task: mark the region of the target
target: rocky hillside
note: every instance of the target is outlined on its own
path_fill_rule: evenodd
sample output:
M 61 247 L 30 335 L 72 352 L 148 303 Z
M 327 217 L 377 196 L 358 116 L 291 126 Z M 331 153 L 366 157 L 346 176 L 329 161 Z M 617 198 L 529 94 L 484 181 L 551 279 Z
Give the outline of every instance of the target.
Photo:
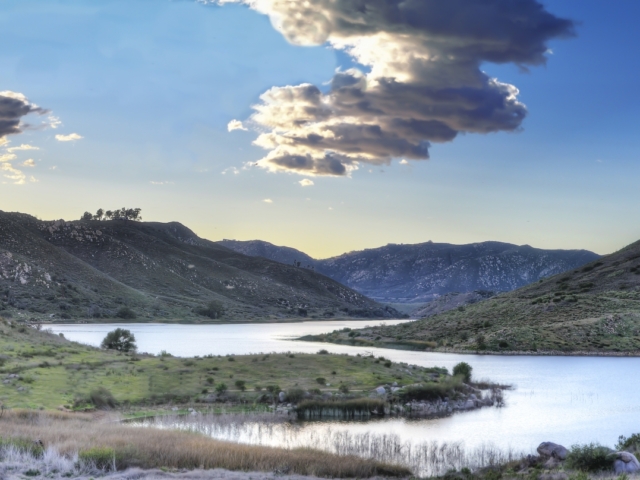
M 314 271 L 242 254 L 201 238 L 179 223 L 145 223 L 121 220 L 107 221 L 42 221 L 25 214 L 0 212 L 0 309 L 2 315 L 46 319 L 122 318 L 126 320 L 165 319 L 191 321 L 260 321 L 305 317 L 316 318 L 347 317 L 397 317 L 398 313 Z
M 298 261 L 375 300 L 393 303 L 413 303 L 428 302 L 450 292 L 470 292 L 478 290 L 501 292 L 510 291 L 539 280 L 583 265 L 598 258 L 597 254 L 583 250 L 546 250 L 497 242 L 485 242 L 466 245 L 457 245 L 429 242 L 412 245 L 391 244 L 383 247 L 347 253 L 340 256 L 323 260 L 315 260 L 303 253 L 287 247 L 278 247 L 263 241 L 240 242 L 226 240 L 218 243 L 248 255 L 260 256 L 288 264 Z
M 359 332 L 357 338 L 366 344 L 391 345 L 404 343 L 465 350 L 510 351 L 615 352 L 629 352 L 640 353 L 640 240 L 613 254 L 605 256 L 582 267 L 537 282 L 509 293 L 503 293 L 490 299 L 413 322 L 393 327 L 379 328 Z

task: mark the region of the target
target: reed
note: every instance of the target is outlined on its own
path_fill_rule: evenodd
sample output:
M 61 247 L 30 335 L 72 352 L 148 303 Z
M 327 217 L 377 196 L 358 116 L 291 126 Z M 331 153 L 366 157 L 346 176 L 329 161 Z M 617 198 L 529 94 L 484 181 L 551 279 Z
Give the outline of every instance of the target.
M 299 419 L 320 419 L 324 418 L 343 419 L 368 418 L 372 416 L 380 416 L 384 415 L 385 409 L 385 402 L 379 399 L 365 398 L 356 398 L 358 399 L 334 400 L 321 400 L 311 399 L 300 402 L 296 408 L 296 412 Z
M 48 450 L 52 448 L 67 458 L 76 458 L 84 452 L 112 449 L 119 469 L 135 466 L 147 469 L 163 467 L 183 469 L 208 469 L 221 468 L 229 470 L 274 472 L 275 471 L 334 478 L 384 476 L 406 476 L 411 473 L 408 468 L 386 464 L 377 460 L 361 458 L 355 455 L 339 455 L 306 448 L 289 449 L 239 444 L 217 440 L 190 432 L 151 428 L 143 428 L 111 422 L 96 422 L 91 416 L 85 415 L 28 411 L 7 411 L 2 419 L 1 439 L 4 443 L 15 441 L 17 445 L 39 439 Z

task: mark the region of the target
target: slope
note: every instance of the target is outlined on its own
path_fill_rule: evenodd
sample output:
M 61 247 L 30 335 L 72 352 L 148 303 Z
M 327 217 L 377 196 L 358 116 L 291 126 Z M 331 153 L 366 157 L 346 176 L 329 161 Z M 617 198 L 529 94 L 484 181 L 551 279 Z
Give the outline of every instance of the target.
M 450 292 L 470 292 L 478 290 L 486 290 L 499 292 L 510 291 L 543 278 L 576 268 L 598 258 L 597 254 L 583 250 L 546 250 L 497 242 L 486 242 L 464 245 L 428 242 L 414 245 L 392 244 L 383 247 L 348 253 L 324 260 L 314 260 L 303 253 L 287 247 L 278 247 L 263 241 L 240 242 L 224 240 L 221 244 L 248 255 L 261 256 L 289 264 L 297 260 L 371 298 L 384 302 L 411 303 L 428 302 Z
M 257 257 L 248 257 L 201 238 L 179 223 L 143 223 L 119 220 L 107 221 L 44 222 L 28 215 L 0 212 L 0 288 L 3 293 L 2 306 L 10 314 L 38 319 L 130 318 L 134 315 L 141 319 L 255 321 L 304 317 L 323 318 L 336 316 L 381 317 L 397 316 L 397 313 L 326 277 L 310 270 L 282 264 Z
M 391 327 L 371 329 L 357 332 L 359 340 L 382 346 L 402 343 L 474 351 L 540 351 L 613 353 L 618 352 L 640 353 L 640 241 L 583 267 L 543 280 L 509 293 L 504 293 L 490 299 L 406 324 Z

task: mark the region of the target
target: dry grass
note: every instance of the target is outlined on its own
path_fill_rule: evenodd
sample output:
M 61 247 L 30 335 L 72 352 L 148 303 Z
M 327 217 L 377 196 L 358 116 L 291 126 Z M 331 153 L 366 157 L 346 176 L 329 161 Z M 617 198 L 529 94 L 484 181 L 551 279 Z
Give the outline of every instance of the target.
M 349 455 L 342 456 L 308 449 L 289 450 L 269 447 L 243 445 L 215 440 L 193 433 L 126 426 L 115 422 L 97 421 L 90 416 L 57 412 L 7 411 L 0 421 L 0 438 L 31 441 L 41 440 L 46 447 L 55 447 L 57 451 L 70 457 L 89 449 L 109 448 L 114 450 L 118 468 L 134 467 L 149 468 L 166 467 L 170 468 L 203 469 L 223 468 L 228 470 L 282 472 L 338 478 L 384 476 L 408 476 L 411 472 L 407 469 Z

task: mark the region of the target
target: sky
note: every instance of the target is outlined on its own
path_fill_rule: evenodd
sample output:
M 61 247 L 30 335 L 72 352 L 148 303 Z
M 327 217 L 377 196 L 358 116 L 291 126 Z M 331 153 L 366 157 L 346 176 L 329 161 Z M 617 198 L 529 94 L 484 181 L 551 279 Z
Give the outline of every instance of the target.
M 633 0 L 554 0 L 541 3 L 535 0 L 311 0 L 302 3 L 283 0 L 100 0 L 3 0 L 0 9 L 0 210 L 28 213 L 43 219 L 79 219 L 84 211 L 138 206 L 147 221 L 180 221 L 205 239 L 263 240 L 300 249 L 318 259 L 391 243 L 447 242 L 459 244 L 493 240 L 553 249 L 587 249 L 606 255 L 640 238 L 640 89 L 636 88 L 640 67 L 640 3 Z

